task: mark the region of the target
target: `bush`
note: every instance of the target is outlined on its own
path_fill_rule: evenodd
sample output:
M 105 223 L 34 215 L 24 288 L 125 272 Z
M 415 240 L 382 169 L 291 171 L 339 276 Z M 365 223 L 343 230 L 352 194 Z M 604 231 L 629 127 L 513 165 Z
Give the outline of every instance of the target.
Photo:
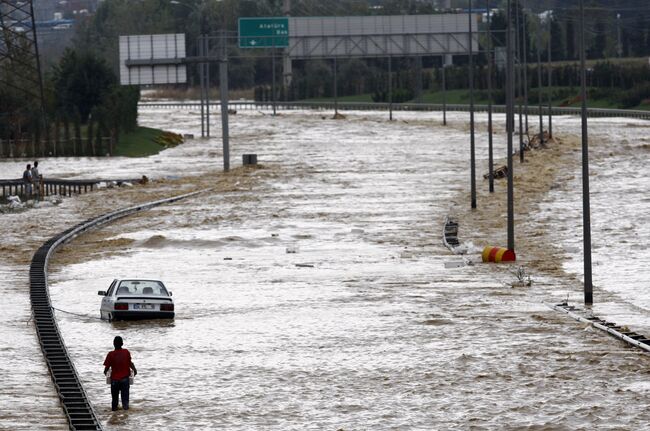
M 624 109 L 632 108 L 637 106 L 641 104 L 644 100 L 650 98 L 650 83 L 647 82 L 642 84 L 634 86 L 632 89 L 623 92 L 619 94 L 618 100 L 619 106 Z
M 404 103 L 409 101 L 414 98 L 414 92 L 410 89 L 399 88 L 393 89 L 392 98 L 392 103 Z M 387 90 L 375 90 L 371 97 L 372 97 L 373 102 L 380 103 L 380 102 L 384 103 L 388 102 L 389 99 Z

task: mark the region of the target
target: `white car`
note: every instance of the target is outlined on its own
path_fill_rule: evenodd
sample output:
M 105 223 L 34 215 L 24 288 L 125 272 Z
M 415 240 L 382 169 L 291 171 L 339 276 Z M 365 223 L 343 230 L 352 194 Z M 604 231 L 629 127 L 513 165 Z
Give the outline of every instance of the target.
M 109 321 L 118 320 L 159 319 L 173 319 L 175 314 L 172 292 L 167 290 L 161 281 L 136 279 L 114 279 L 107 291 L 98 291 L 99 296 L 103 296 L 100 309 L 101 318 Z

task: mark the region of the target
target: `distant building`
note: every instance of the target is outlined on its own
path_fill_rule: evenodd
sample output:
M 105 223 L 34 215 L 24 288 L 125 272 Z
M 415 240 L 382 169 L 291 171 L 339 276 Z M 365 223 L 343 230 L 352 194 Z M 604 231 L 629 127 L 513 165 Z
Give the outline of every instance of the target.
M 58 3 L 57 0 L 33 0 L 34 16 L 35 21 L 48 21 L 54 19 L 54 14 L 57 10 Z

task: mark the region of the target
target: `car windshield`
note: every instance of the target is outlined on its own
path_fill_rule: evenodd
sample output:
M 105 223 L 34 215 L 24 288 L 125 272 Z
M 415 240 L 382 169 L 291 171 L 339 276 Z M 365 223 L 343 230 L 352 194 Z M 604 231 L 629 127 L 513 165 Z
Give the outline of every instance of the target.
M 169 295 L 163 284 L 159 281 L 151 280 L 124 280 L 120 282 L 116 295 L 144 295 L 169 296 Z

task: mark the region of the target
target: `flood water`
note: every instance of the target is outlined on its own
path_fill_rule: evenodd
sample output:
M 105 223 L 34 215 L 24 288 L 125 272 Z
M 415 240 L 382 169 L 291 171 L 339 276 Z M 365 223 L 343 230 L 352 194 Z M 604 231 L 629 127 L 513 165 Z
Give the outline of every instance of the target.
M 239 165 L 242 153 L 257 153 L 263 168 L 246 173 L 257 181 L 232 191 L 209 193 L 109 225 L 101 232 L 125 246 L 95 249 L 78 263 L 53 263 L 49 289 L 63 335 L 91 399 L 107 429 L 315 429 L 375 429 L 408 430 L 461 429 L 640 429 L 650 420 L 647 409 L 649 357 L 547 308 L 546 303 L 580 299 L 580 287 L 563 274 L 534 274 L 534 287 L 513 289 L 503 283 L 514 279 L 509 270 L 486 265 L 446 268 L 445 262 L 460 261 L 441 245 L 442 222 L 468 187 L 468 140 L 464 114 L 451 114 L 452 127 L 440 128 L 440 114 L 398 113 L 398 121 L 387 123 L 385 113 L 349 113 L 347 120 L 322 119 L 331 113 L 290 112 L 276 118 L 256 112 L 242 112 L 231 118 L 233 162 Z M 621 139 L 635 147 L 648 130 L 644 123 L 620 120 L 594 120 L 591 127 L 602 142 L 594 146 L 593 206 L 596 298 L 604 298 L 595 310 L 616 318 L 618 323 L 650 328 L 650 295 L 645 292 L 644 270 L 637 264 L 647 257 L 647 185 L 642 169 L 648 148 L 621 149 Z M 30 324 L 25 267 L 5 267 L 1 287 L 19 307 L 4 317 L 3 326 L 16 334 L 18 352 L 5 344 L 0 372 L 6 377 L 12 368 L 7 362 L 25 353 L 31 372 L 20 372 L 25 391 L 0 394 L 0 429 L 65 428 Z M 47 160 L 46 168 L 55 174 L 86 177 L 148 174 L 154 178 L 191 174 L 202 175 L 220 165 L 220 138 L 197 139 L 148 159 Z M 174 294 L 177 315 L 173 322 L 110 323 L 98 320 L 100 298 L 97 293 L 119 277 L 160 278 Z M 579 165 L 574 176 L 545 196 L 538 217 L 559 225 L 548 234 L 568 250 L 562 265 L 568 273 L 581 273 L 580 244 Z M 131 411 L 110 412 L 110 392 L 102 377 L 102 363 L 115 335 L 122 335 L 139 372 L 131 392 Z M 140 123 L 186 133 L 195 132 L 199 116 L 189 112 L 142 110 Z M 84 206 L 66 201 L 55 210 L 72 225 Z M 577 119 L 561 117 L 553 126 L 565 133 L 578 132 Z M 488 154 L 481 143 L 477 157 L 484 165 Z M 0 163 L 3 174 L 21 164 Z M 503 136 L 494 145 L 503 156 Z M 12 225 L 17 216 L 4 216 Z M 481 131 L 476 142 L 487 141 Z

